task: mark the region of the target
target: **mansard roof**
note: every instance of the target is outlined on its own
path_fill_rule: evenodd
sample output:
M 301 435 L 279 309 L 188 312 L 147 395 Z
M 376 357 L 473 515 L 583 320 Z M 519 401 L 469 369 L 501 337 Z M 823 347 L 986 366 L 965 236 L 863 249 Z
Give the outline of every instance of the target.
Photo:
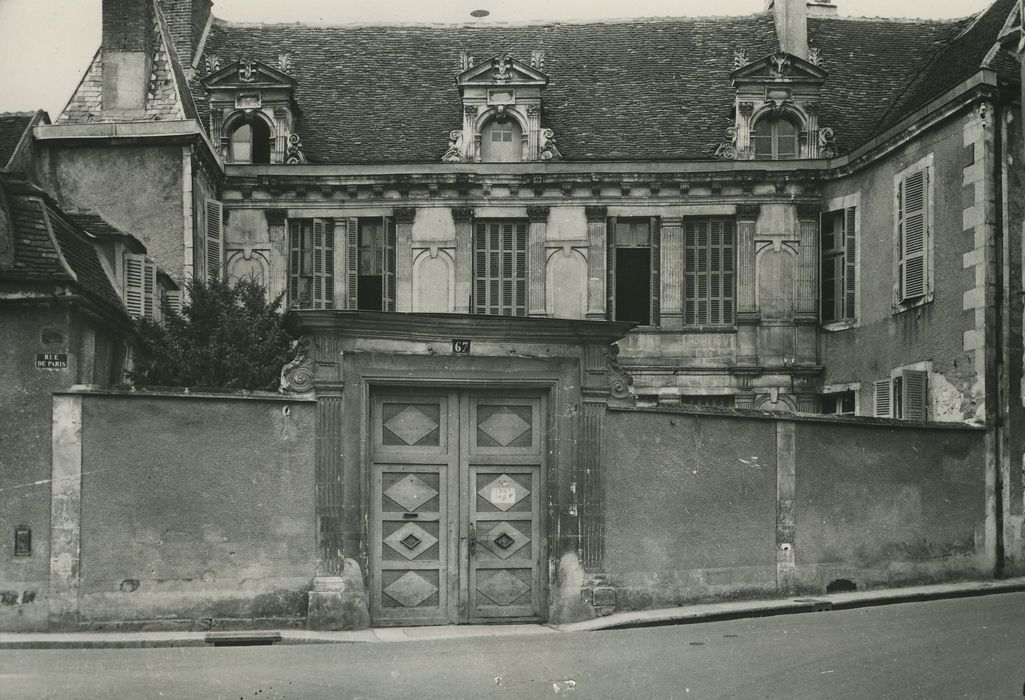
M 593 23 L 548 23 L 527 25 L 369 26 L 244 25 L 214 20 L 203 54 L 224 60 L 242 56 L 275 66 L 283 55 L 296 82 L 295 99 L 301 110 L 296 126 L 310 163 L 438 162 L 447 147 L 447 133 L 461 125 L 461 103 L 456 78 L 463 70 L 460 54 L 483 58 L 505 53 L 526 62 L 535 50 L 545 53 L 539 69 L 550 79 L 543 100 L 542 124 L 554 130 L 566 160 L 711 160 L 726 128 L 733 124 L 734 94 L 730 78 L 738 51 L 753 60 L 779 51 L 771 12 L 731 18 L 671 18 Z M 938 21 L 813 17 L 808 20 L 809 45 L 820 53 L 820 66 L 827 74 L 820 96 L 820 125 L 833 128 L 842 150 L 850 151 L 988 64 L 1016 81 L 1014 59 L 990 50 L 1015 0 L 998 0 L 976 18 Z M 199 113 L 206 114 L 202 89 L 198 89 Z
M 26 137 L 30 127 L 36 119 L 42 115 L 42 111 L 33 112 L 8 112 L 0 113 L 0 171 L 8 166 L 18 147 Z

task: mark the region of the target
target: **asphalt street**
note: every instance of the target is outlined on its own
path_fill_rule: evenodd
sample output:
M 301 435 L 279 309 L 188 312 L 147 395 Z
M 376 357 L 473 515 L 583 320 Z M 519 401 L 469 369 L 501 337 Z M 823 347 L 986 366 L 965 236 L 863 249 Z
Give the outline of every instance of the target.
M 482 638 L 456 638 L 428 641 L 260 647 L 0 651 L 0 697 L 4 700 L 54 698 L 223 698 L 228 699 L 541 698 L 874 698 L 979 698 L 987 700 L 1022 697 L 1025 680 L 1025 592 L 795 615 L 649 628 Z

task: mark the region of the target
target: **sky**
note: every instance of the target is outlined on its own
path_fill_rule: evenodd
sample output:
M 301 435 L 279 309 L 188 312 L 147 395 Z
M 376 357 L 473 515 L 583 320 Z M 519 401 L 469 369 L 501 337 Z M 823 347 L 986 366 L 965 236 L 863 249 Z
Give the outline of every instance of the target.
M 376 0 L 369 2 L 341 0 L 214 0 L 214 14 L 221 19 L 242 22 L 295 22 L 332 24 L 416 22 L 455 23 L 521 22 L 531 20 L 585 20 L 632 17 L 742 15 L 763 11 L 765 0 L 563 0 L 502 0 Z M 0 0 L 0 112 L 46 109 L 55 121 L 100 43 L 100 0 Z M 836 0 L 840 15 L 863 16 L 939 18 L 960 17 L 975 13 L 990 4 L 988 0 Z M 482 20 L 469 15 L 473 10 L 487 10 L 491 14 Z

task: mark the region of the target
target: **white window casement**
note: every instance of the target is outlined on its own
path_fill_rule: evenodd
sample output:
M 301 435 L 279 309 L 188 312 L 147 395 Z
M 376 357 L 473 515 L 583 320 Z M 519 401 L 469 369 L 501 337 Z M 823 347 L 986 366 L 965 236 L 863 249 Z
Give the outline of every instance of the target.
M 473 297 L 472 306 L 474 313 L 495 315 L 522 316 L 527 315 L 527 291 L 526 248 L 528 224 L 527 220 L 488 220 L 475 222 L 474 229 Z
M 873 382 L 874 394 L 873 398 L 874 416 L 914 421 L 924 421 L 929 420 L 928 369 L 910 369 L 902 368 L 892 372 L 890 378 Z
M 734 325 L 735 295 L 735 251 L 736 223 L 733 218 L 714 217 L 710 218 L 683 218 L 684 259 L 683 264 L 683 323 L 685 327 L 728 327 Z
M 894 243 L 895 250 L 894 279 L 894 314 L 932 300 L 934 288 L 933 261 L 934 236 L 933 231 L 933 155 L 931 154 L 896 175 L 894 185 L 894 210 L 895 214 Z
M 607 224 L 607 316 L 609 320 L 632 321 L 642 326 L 655 326 L 659 325 L 660 305 L 660 221 L 657 217 L 633 218 L 610 217 Z
M 755 159 L 785 160 L 798 158 L 800 153 L 800 144 L 799 137 L 801 129 L 796 125 L 794 120 L 785 115 L 769 112 L 755 123 L 751 131 L 751 145 Z
M 830 209 L 821 215 L 820 236 L 820 321 L 826 330 L 842 330 L 856 325 L 859 292 L 858 265 L 859 235 L 858 237 L 859 212 L 856 204 L 858 197 L 854 195 L 830 203 Z

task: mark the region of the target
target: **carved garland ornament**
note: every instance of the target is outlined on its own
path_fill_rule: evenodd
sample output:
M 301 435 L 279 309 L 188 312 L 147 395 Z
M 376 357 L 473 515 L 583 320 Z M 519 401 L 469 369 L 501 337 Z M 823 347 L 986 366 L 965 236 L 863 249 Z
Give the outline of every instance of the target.
M 309 337 L 303 337 L 293 343 L 295 353 L 292 360 L 283 366 L 281 371 L 279 393 L 293 393 L 302 394 L 311 393 L 314 388 L 314 363 L 312 358 L 309 354 Z

